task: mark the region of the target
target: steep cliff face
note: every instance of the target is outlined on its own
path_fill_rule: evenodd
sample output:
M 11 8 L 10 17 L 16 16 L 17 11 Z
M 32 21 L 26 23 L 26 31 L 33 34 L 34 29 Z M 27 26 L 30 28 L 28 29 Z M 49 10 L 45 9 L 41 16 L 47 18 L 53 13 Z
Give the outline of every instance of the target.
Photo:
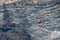
M 16 0 L 18 1 L 10 0 L 8 1 L 9 0 L 4 0 L 8 2 L 7 3 L 7 4 L 3 2 L 3 3 L 0 7 L 0 40 L 60 40 L 58 37 L 60 37 L 60 0 Z M 11 1 L 13 2 L 10 2 Z

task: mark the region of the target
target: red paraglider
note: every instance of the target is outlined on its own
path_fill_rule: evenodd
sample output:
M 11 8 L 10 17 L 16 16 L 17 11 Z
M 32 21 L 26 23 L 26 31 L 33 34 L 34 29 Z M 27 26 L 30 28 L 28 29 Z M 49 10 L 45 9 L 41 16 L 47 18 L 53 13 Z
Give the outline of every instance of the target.
M 39 19 L 38 22 L 38 24 L 42 24 L 42 20 Z

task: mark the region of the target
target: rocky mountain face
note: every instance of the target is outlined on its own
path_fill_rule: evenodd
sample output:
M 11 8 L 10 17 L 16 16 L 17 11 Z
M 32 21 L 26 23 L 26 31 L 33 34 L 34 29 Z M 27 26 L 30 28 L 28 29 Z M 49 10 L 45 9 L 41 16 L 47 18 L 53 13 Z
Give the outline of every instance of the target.
M 8 1 L 6 0 L 7 2 L 7 4 L 4 2 L 3 1 L 1 6 L 0 4 L 0 40 L 60 40 L 60 0 L 16 0 L 18 1 L 12 0 Z M 11 1 L 13 2 L 10 2 Z

